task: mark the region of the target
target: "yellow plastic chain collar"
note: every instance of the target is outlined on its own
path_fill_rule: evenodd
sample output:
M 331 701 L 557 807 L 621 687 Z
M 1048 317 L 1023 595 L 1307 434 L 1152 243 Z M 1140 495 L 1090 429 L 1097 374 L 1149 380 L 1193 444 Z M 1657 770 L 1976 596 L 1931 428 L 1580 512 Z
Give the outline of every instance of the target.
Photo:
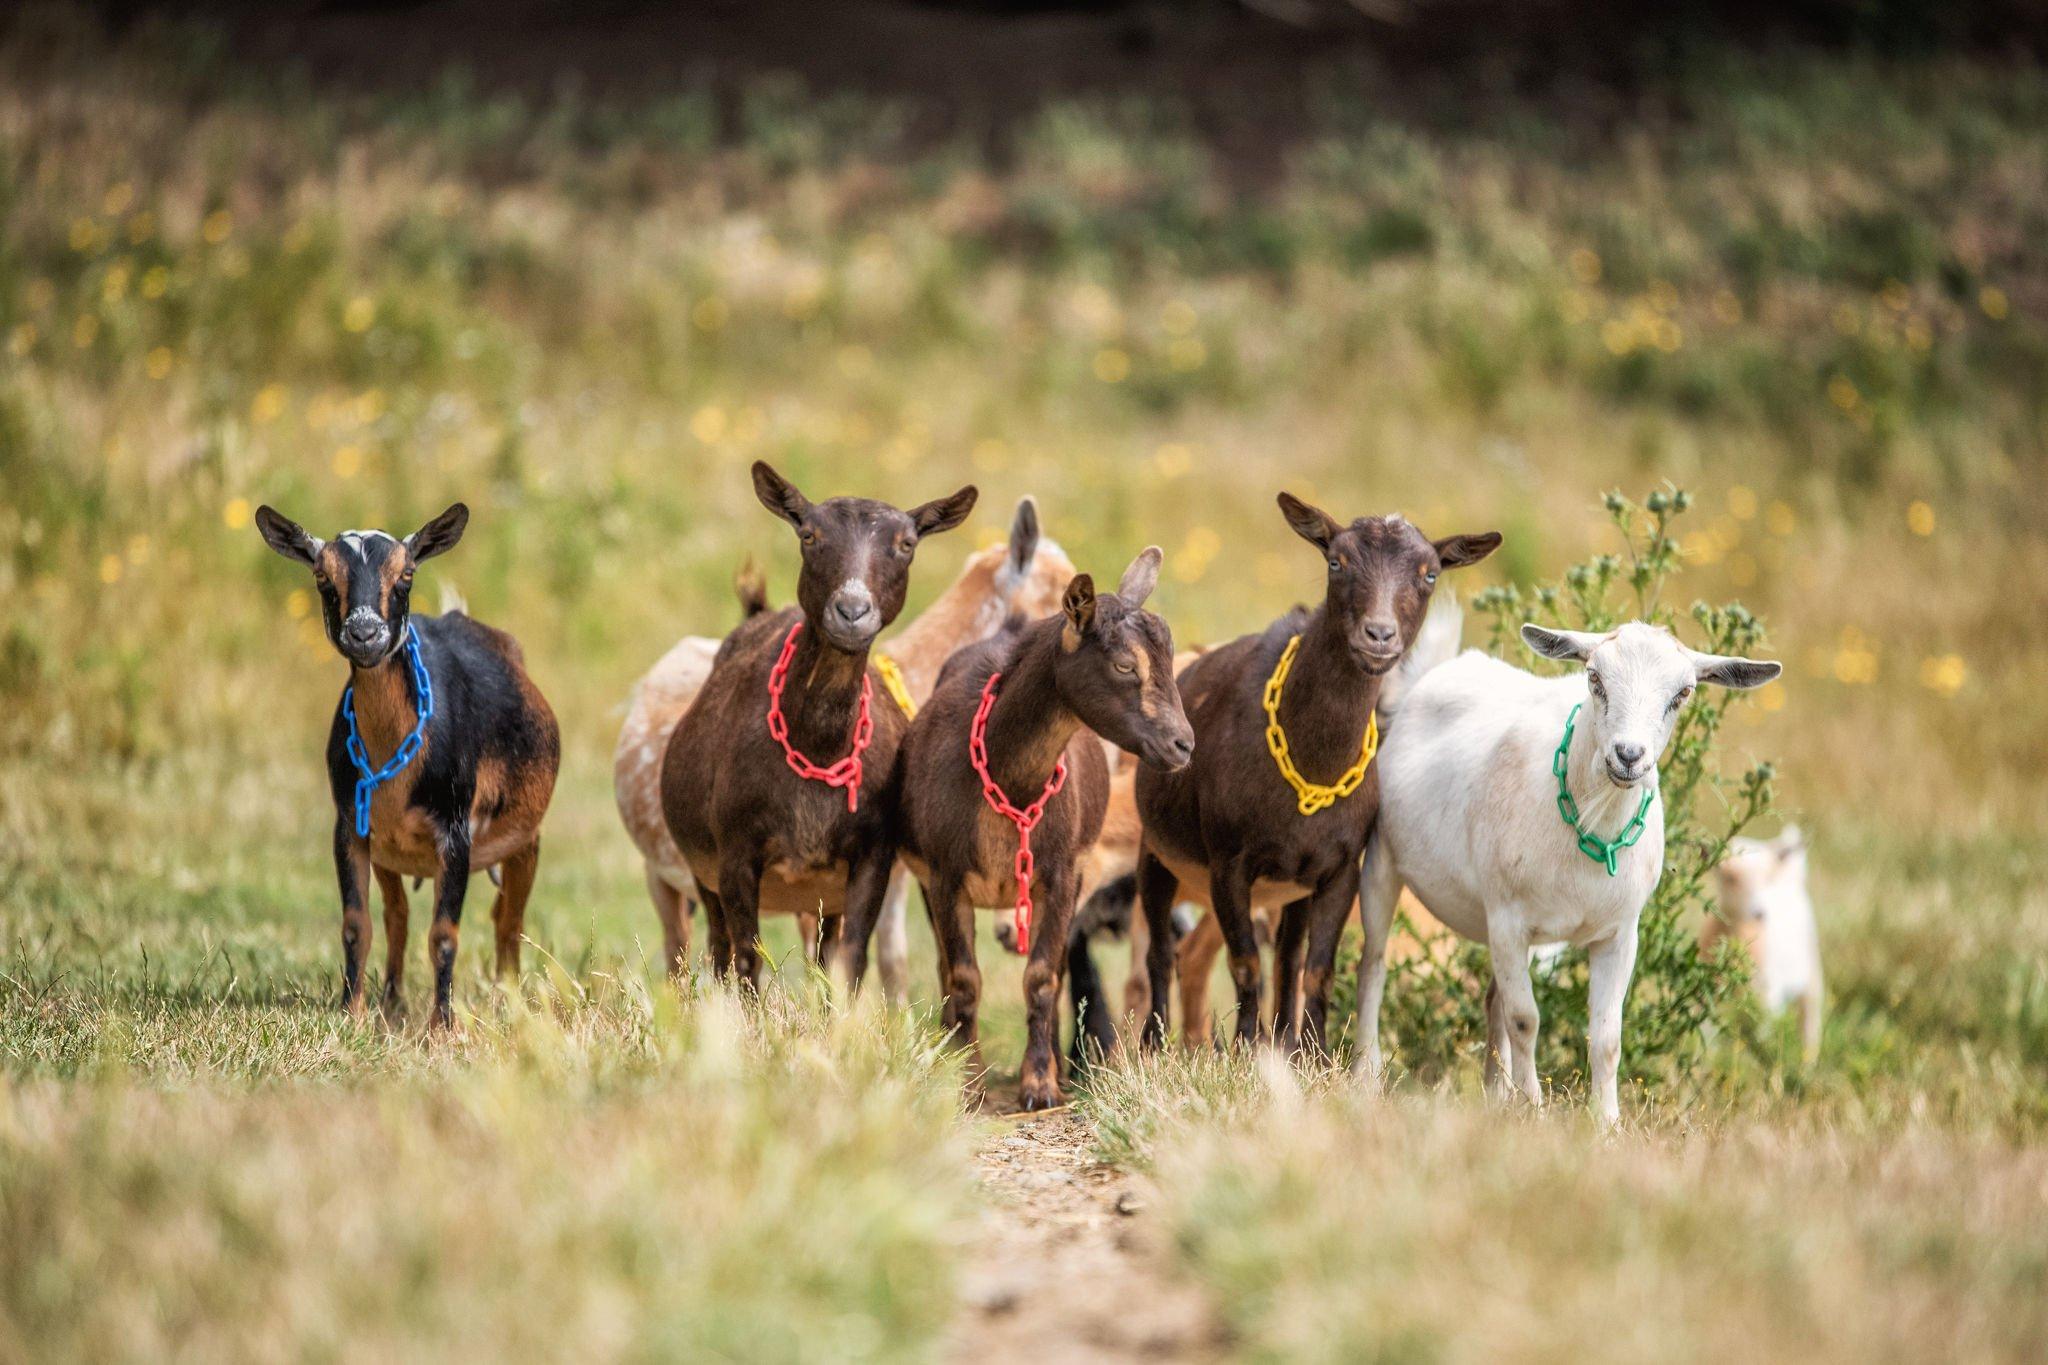
M 889 656 L 877 653 L 873 657 L 873 662 L 882 679 L 886 691 L 907 718 L 914 719 L 917 713 L 917 708 L 909 692 L 899 666 Z
M 1263 703 L 1268 720 L 1265 734 L 1269 749 L 1281 774 L 1296 793 L 1301 815 L 1312 815 L 1353 794 L 1362 783 L 1379 745 L 1376 715 L 1369 715 L 1360 759 L 1333 785 L 1325 786 L 1307 781 L 1298 771 L 1290 756 L 1288 741 L 1279 719 L 1279 709 L 1282 692 L 1301 638 L 1297 635 L 1290 639 L 1274 671 L 1265 685 Z

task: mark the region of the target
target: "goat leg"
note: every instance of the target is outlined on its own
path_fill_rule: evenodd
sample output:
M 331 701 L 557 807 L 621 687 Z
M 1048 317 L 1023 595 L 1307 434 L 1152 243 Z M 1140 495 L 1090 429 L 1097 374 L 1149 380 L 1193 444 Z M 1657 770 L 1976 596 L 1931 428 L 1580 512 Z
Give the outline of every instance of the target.
M 722 904 L 731 970 L 743 988 L 758 991 L 762 983 L 763 964 L 759 934 L 759 887 L 763 869 L 760 854 L 730 855 L 720 862 L 718 899 Z
M 1139 896 L 1147 931 L 1146 960 L 1149 998 L 1141 1036 L 1141 1046 L 1152 1050 L 1163 1045 L 1168 1029 L 1167 1012 L 1175 952 L 1171 922 L 1173 903 L 1179 888 L 1177 876 L 1147 848 L 1141 845 L 1138 862 Z
M 878 841 L 862 851 L 849 869 L 837 954 L 838 968 L 848 989 L 857 990 L 865 977 L 872 935 L 881 911 L 895 863 L 895 847 L 883 841 Z
M 343 984 L 342 1005 L 349 1013 L 360 1013 L 363 1007 L 363 970 L 371 944 L 372 929 L 367 909 L 367 891 L 371 868 L 368 841 L 356 835 L 349 814 L 337 813 L 334 839 L 334 853 L 342 910 Z
M 1588 1053 L 1596 1117 L 1603 1128 L 1612 1127 L 1619 1119 L 1617 1072 L 1621 1045 L 1623 1005 L 1634 970 L 1638 944 L 1638 922 L 1632 919 L 1608 939 L 1589 947 L 1589 1008 Z
M 409 925 L 409 900 L 402 877 L 398 873 L 377 867 L 376 876 L 383 901 L 387 945 L 386 968 L 382 1007 L 387 1018 L 396 1018 L 402 1011 L 402 980 Z
M 1306 906 L 1307 932 L 1306 956 L 1301 968 L 1299 1044 L 1302 1050 L 1316 1057 L 1327 1053 L 1328 1003 L 1334 980 L 1339 939 L 1359 893 L 1359 872 L 1357 863 L 1349 863 L 1340 874 L 1318 890 Z
M 1042 867 L 1034 892 L 1047 909 L 1041 934 L 1034 936 L 1023 980 L 1027 1019 L 1027 1040 L 1019 1084 L 1019 1100 L 1026 1111 L 1056 1107 L 1063 1102 L 1058 1073 L 1057 1027 L 1063 966 L 1078 893 L 1079 875 L 1063 866 Z
M 1262 968 L 1250 905 L 1251 875 L 1242 858 L 1234 858 L 1211 869 L 1212 914 L 1223 934 L 1230 959 L 1230 969 L 1237 1002 L 1236 1036 L 1244 1044 L 1258 1044 L 1264 1034 L 1261 1014 Z
M 435 1000 L 432 1021 L 434 1027 L 444 1029 L 453 1026 L 452 988 L 459 938 L 459 927 L 470 871 L 470 849 L 466 828 L 458 826 L 454 834 L 443 841 L 441 867 L 435 878 L 435 911 L 428 943 L 430 964 L 434 972 Z

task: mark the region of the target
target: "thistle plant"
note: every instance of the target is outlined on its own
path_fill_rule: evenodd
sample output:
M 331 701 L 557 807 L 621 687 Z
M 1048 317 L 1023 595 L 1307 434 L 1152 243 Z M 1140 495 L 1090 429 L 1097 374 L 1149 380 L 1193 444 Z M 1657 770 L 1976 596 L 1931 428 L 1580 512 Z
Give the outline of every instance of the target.
M 1773 768 L 1768 762 L 1730 773 L 1715 751 L 1725 720 L 1741 693 L 1701 687 L 1685 707 L 1660 766 L 1666 835 L 1664 874 L 1641 919 L 1637 968 L 1626 1008 L 1623 1066 L 1628 1075 L 1649 1085 L 1678 1076 L 1720 1028 L 1736 1023 L 1747 1006 L 1745 962 L 1729 951 L 1702 954 L 1698 933 L 1712 907 L 1710 877 L 1736 835 L 1772 808 Z M 1716 653 L 1749 655 L 1763 643 L 1764 624 L 1741 603 L 1692 603 L 1687 626 L 1665 600 L 1683 565 L 1674 523 L 1692 506 L 1686 491 L 1666 486 L 1637 503 L 1614 491 L 1603 502 L 1624 546 L 1573 565 L 1553 584 L 1490 587 L 1471 599 L 1472 613 L 1486 625 L 1486 648 L 1498 657 L 1545 674 L 1566 670 L 1525 648 L 1518 632 L 1523 621 L 1599 632 L 1633 618 L 1672 628 L 1696 648 Z M 1483 1046 L 1488 961 L 1485 948 L 1442 935 L 1391 965 L 1382 1024 L 1391 1059 L 1410 1073 L 1428 1077 L 1444 1074 L 1457 1058 Z M 1544 1024 L 1538 1067 L 1542 1075 L 1567 1084 L 1584 1078 L 1587 971 L 1584 952 L 1574 949 L 1535 972 L 1537 997 Z M 1398 915 L 1395 942 L 1410 942 L 1414 927 Z M 1341 971 L 1343 989 L 1355 989 L 1355 973 Z

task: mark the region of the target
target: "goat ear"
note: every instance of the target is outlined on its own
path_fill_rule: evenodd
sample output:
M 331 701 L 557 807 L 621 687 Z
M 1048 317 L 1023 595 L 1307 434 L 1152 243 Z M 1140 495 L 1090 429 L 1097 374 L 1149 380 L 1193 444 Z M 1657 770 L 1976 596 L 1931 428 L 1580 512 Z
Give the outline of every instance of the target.
M 1434 542 L 1434 546 L 1443 567 L 1447 569 L 1468 566 L 1484 559 L 1500 546 L 1503 538 L 1497 531 L 1477 534 L 1452 536 Z
M 1788 824 L 1771 844 L 1781 866 L 1803 868 L 1806 854 L 1806 843 L 1804 834 L 1796 824 Z
M 1008 541 L 1008 558 L 1013 571 L 1020 575 L 1027 572 L 1035 557 L 1041 535 L 1040 523 L 1034 498 L 1027 496 L 1018 502 Z
M 408 538 L 405 543 L 408 556 L 415 564 L 452 549 L 459 541 L 464 533 L 470 513 L 463 502 L 456 502 Z
M 1741 690 L 1754 689 L 1775 680 L 1782 672 L 1782 665 L 1774 661 L 1761 661 L 1732 656 L 1715 656 L 1688 650 L 1698 681 Z
M 794 485 L 764 461 L 756 460 L 751 469 L 752 481 L 757 497 L 766 508 L 799 529 L 813 504 Z
M 1277 496 L 1278 504 L 1289 525 L 1297 534 L 1326 551 L 1343 528 L 1324 511 L 1284 491 Z
M 1091 574 L 1081 573 L 1071 580 L 1063 595 L 1062 608 L 1074 637 L 1085 634 L 1093 624 L 1096 612 L 1096 594 Z
M 1124 571 L 1118 589 L 1118 595 L 1130 608 L 1142 607 L 1156 587 L 1164 553 L 1158 546 L 1151 546 L 1142 551 Z
M 964 487 L 948 497 L 923 504 L 908 511 L 920 538 L 955 528 L 963 522 L 972 511 L 978 499 L 978 489 L 972 485 Z
M 266 543 L 279 555 L 312 565 L 325 544 L 306 532 L 302 526 L 277 512 L 268 505 L 260 505 L 254 516 L 255 523 Z
M 1554 660 L 1585 662 L 1603 637 L 1589 632 L 1548 629 L 1526 622 L 1520 630 L 1523 641 L 1538 654 Z

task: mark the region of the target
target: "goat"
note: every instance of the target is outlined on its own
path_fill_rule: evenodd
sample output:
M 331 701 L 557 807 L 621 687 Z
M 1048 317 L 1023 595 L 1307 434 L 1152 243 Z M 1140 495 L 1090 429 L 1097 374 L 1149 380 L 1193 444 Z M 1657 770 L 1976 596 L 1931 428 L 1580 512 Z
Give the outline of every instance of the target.
M 1061 612 L 955 653 L 903 743 L 899 780 L 902 859 L 919 880 L 933 925 L 945 1002 L 943 1017 L 955 1041 L 973 1053 L 973 1072 L 980 1074 L 978 1027 L 980 972 L 975 958 L 974 907 L 1016 906 L 1018 946 L 1026 953 L 1027 1044 L 1018 1089 L 1026 1110 L 1060 1104 L 1056 1038 L 1059 987 L 1088 854 L 1100 832 L 1108 799 L 1109 775 L 1102 739 L 1141 756 L 1148 767 L 1182 768 L 1193 752 L 1194 739 L 1173 680 L 1170 631 L 1160 618 L 1142 608 L 1157 580 L 1161 554 L 1153 547 L 1131 563 L 1114 594 L 1096 594 L 1091 576 L 1079 574 L 1065 590 Z M 1046 914 L 1035 940 L 1029 931 L 1033 906 L 1042 904 Z
M 668 832 L 661 809 L 661 761 L 676 726 L 708 678 L 721 641 L 691 635 L 674 645 L 636 685 L 614 754 L 615 797 L 624 824 L 641 855 L 647 887 L 663 930 L 665 964 L 670 972 L 688 969 L 692 909 L 697 892 L 686 863 Z M 1018 503 L 1007 542 L 978 550 L 969 557 L 955 580 L 890 642 L 885 656 L 895 664 L 914 707 L 927 700 L 943 663 L 958 647 L 993 634 L 1013 612 L 1036 618 L 1057 610 L 1061 592 L 1075 570 L 1059 543 L 1042 535 L 1036 503 L 1028 496 Z M 893 874 L 876 934 L 877 967 L 887 999 L 899 1005 L 907 999 L 907 879 L 900 869 Z M 752 570 L 743 570 L 738 588 L 745 617 L 766 610 L 765 586 Z M 815 947 L 817 916 L 807 911 L 798 915 L 807 947 Z
M 872 499 L 839 497 L 815 504 L 763 461 L 751 470 L 757 498 L 795 530 L 802 550 L 797 609 L 753 614 L 726 639 L 693 703 L 674 728 L 660 768 L 663 820 L 705 904 L 714 972 L 759 987 L 758 919 L 761 911 L 820 914 L 820 959 L 836 944 L 839 968 L 858 985 L 895 859 L 891 784 L 908 719 L 885 695 L 886 680 L 870 664 L 871 643 L 902 610 L 913 555 L 923 540 L 963 523 L 979 496 L 973 486 L 906 512 Z
M 1195 762 L 1178 774 L 1141 769 L 1135 791 L 1145 834 L 1138 881 L 1148 927 L 1149 1005 L 1143 1040 L 1155 1046 L 1166 1033 L 1167 979 L 1175 957 L 1168 916 L 1178 899 L 1206 900 L 1227 943 L 1238 1006 L 1237 1037 L 1249 1043 L 1261 1037 L 1261 966 L 1253 924 L 1256 909 L 1277 906 L 1275 1018 L 1291 1034 L 1300 996 L 1299 1044 L 1320 1049 L 1338 937 L 1358 891 L 1359 858 L 1379 808 L 1373 715 L 1383 681 L 1414 639 L 1441 571 L 1478 562 L 1501 544 L 1498 532 L 1432 540 L 1398 515 L 1343 523 L 1283 491 L 1278 506 L 1293 531 L 1318 549 L 1327 567 L 1326 599 L 1312 612 L 1297 608 L 1268 627 L 1202 654 L 1180 677 L 1197 738 Z
M 1487 944 L 1492 966 L 1484 1073 L 1488 1092 L 1502 1099 L 1516 1090 L 1540 1106 L 1543 1096 L 1534 1061 L 1539 1021 L 1528 964 L 1533 946 L 1562 941 L 1585 947 L 1589 956 L 1589 1064 L 1594 1112 L 1603 1127 L 1618 1121 L 1617 1077 L 1624 1000 L 1633 972 L 1640 914 L 1662 875 L 1664 828 L 1656 764 L 1683 706 L 1700 684 L 1753 689 L 1780 675 L 1780 664 L 1693 652 L 1663 628 L 1634 622 L 1600 634 L 1522 626 L 1522 637 L 1539 655 L 1586 664 L 1581 673 L 1545 679 L 1474 650 L 1425 673 L 1401 700 L 1379 759 L 1382 817 L 1364 853 L 1361 900 L 1364 941 L 1359 988 L 1360 1069 L 1377 1081 L 1382 1065 L 1378 1030 L 1390 922 L 1400 888 L 1408 887 L 1435 918 L 1465 938 Z
M 330 728 L 326 760 L 336 813 L 333 846 L 342 905 L 343 1003 L 353 1013 L 363 1009 L 363 973 L 372 938 L 366 886 L 373 871 L 383 897 L 387 944 L 384 1009 L 399 1013 L 409 911 L 403 876 L 435 880 L 435 907 L 428 954 L 435 976 L 434 1026 L 452 1025 L 451 993 L 461 914 L 471 871 L 502 870 L 493 914 L 499 977 L 518 977 L 525 907 L 537 872 L 540 827 L 558 774 L 560 745 L 556 718 L 525 670 L 522 651 L 512 637 L 454 610 L 437 617 L 410 614 L 410 591 L 417 565 L 456 546 L 466 527 L 469 509 L 459 502 L 403 540 L 381 531 L 352 530 L 324 542 L 266 505 L 256 511 L 256 526 L 273 551 L 312 568 L 329 639 L 352 669 Z
M 1403 692 L 1428 669 L 1457 655 L 1464 618 L 1454 593 L 1441 590 L 1433 594 L 1422 624 L 1397 667 L 1382 682 L 1376 716 L 1383 735 Z M 1214 915 L 1202 919 L 1178 944 L 1175 966 L 1183 1043 L 1190 1048 L 1206 1047 L 1212 1042 L 1209 997 L 1215 961 L 1226 945 Z M 1389 952 L 1396 962 L 1426 954 L 1435 941 L 1449 934 L 1407 896 L 1403 899 L 1416 933 L 1396 939 Z M 1265 907 L 1254 907 L 1260 947 L 1270 947 L 1273 938 L 1271 916 Z M 1133 962 L 1134 976 L 1140 964 Z
M 1723 938 L 1734 938 L 1752 962 L 1752 983 L 1765 1010 L 1775 1017 L 1789 1008 L 1798 1010 L 1803 1052 L 1809 1062 L 1817 1056 L 1821 1040 L 1824 997 L 1819 942 L 1813 906 L 1807 887 L 1806 840 L 1796 826 L 1787 826 L 1774 841 L 1737 837 L 1716 869 L 1719 913 L 1709 917 L 1700 937 L 1702 950 L 1710 950 Z

